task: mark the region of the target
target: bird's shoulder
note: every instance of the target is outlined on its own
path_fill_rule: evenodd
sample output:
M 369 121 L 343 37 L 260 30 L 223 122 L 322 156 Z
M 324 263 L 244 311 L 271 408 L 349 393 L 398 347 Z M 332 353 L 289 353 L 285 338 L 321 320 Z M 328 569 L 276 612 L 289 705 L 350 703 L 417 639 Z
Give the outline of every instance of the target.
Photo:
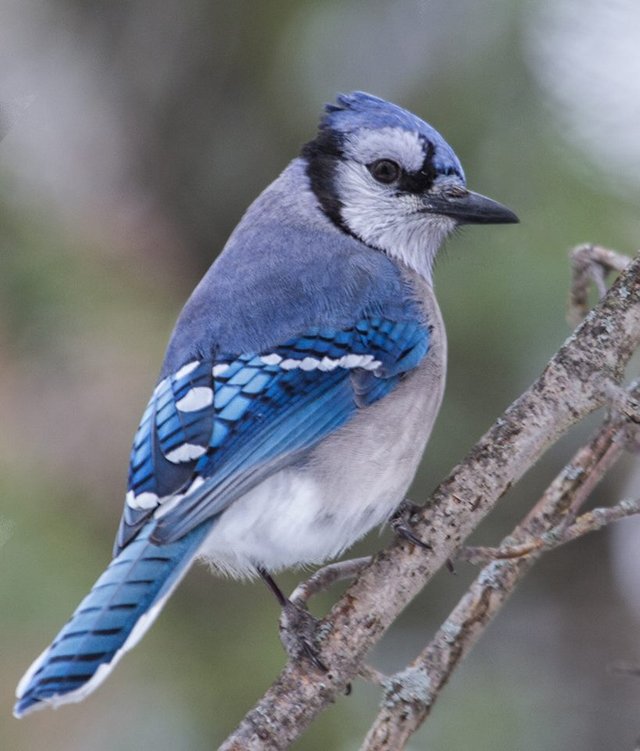
M 413 279 L 400 266 L 381 251 L 371 248 L 335 226 L 322 212 L 315 197 L 300 175 L 300 165 L 295 163 L 254 202 L 232 234 L 224 249 L 194 291 L 180 315 L 169 344 L 161 376 L 172 373 L 194 358 L 211 358 L 216 352 L 235 353 L 265 351 L 315 327 L 348 328 L 364 317 L 381 316 L 395 321 L 424 318 L 423 306 L 419 304 Z M 291 183 L 295 176 L 301 180 L 296 189 Z

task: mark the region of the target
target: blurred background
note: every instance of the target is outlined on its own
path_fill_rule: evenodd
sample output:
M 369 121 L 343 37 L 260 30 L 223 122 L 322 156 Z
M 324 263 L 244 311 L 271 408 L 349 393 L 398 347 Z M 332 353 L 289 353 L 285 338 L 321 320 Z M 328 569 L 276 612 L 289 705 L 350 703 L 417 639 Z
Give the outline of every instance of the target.
M 34 100 L 0 145 L 0 747 L 12 750 L 202 750 L 216 748 L 273 680 L 285 661 L 277 636 L 278 607 L 265 586 L 214 579 L 201 567 L 195 567 L 143 642 L 88 701 L 15 721 L 10 715 L 16 680 L 62 625 L 108 561 L 123 498 L 130 442 L 155 380 L 176 314 L 250 202 L 313 135 L 322 105 L 340 91 L 361 88 L 411 108 L 441 130 L 463 161 L 470 187 L 506 203 L 522 217 L 520 226 L 468 228 L 450 241 L 437 266 L 436 284 L 451 343 L 446 400 L 411 496 L 421 501 L 509 403 L 529 385 L 569 332 L 564 317 L 569 277 L 567 248 L 591 240 L 631 254 L 640 242 L 640 7 L 635 0 L 395 0 L 351 0 L 256 2 L 21 0 L 0 0 L 0 100 L 16 111 L 28 96 Z M 640 733 L 640 679 L 612 673 L 614 662 L 640 662 L 640 527 L 631 521 L 547 555 L 520 588 L 442 696 L 432 717 L 409 748 L 547 751 L 632 749 Z M 370 658 L 386 672 L 399 669 L 418 652 L 469 584 L 475 570 L 461 564 L 455 577 L 444 571 L 411 606 Z M 594 419 L 574 430 L 510 493 L 473 539 L 492 545 L 508 532 L 598 422 Z M 378 690 L 358 681 L 352 693 L 323 714 L 295 749 L 356 749 L 377 710 Z M 600 505 L 638 491 L 630 459 L 593 496 Z M 361 555 L 383 545 L 386 536 L 371 535 L 355 551 Z M 333 592 L 313 605 L 322 614 L 337 595 Z M 300 575 L 283 574 L 281 584 L 291 589 Z

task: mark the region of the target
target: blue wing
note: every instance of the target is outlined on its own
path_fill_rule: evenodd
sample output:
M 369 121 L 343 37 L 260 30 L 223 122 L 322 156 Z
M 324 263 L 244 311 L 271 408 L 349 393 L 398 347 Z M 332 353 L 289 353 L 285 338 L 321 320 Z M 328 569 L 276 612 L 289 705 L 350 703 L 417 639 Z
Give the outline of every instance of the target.
M 126 545 L 153 514 L 158 518 L 152 537 L 155 542 L 167 543 L 179 539 L 206 519 L 219 514 L 234 500 L 276 470 L 292 462 L 311 447 L 350 420 L 354 413 L 388 394 L 402 376 L 420 362 L 429 349 L 429 328 L 424 322 L 415 320 L 396 321 L 374 316 L 361 319 L 349 329 L 313 328 L 281 345 L 262 353 L 220 354 L 210 359 L 194 360 L 161 381 L 154 392 L 135 437 L 131 461 L 128 497 L 116 544 L 116 551 Z

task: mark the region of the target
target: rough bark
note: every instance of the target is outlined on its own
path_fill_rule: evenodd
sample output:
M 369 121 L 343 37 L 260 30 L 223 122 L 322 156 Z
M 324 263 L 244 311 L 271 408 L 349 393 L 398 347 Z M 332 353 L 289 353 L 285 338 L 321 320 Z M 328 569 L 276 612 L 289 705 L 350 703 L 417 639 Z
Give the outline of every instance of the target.
M 284 749 L 299 737 L 316 715 L 339 696 L 358 673 L 369 649 L 377 642 L 396 617 L 447 560 L 455 555 L 461 544 L 510 487 L 539 459 L 546 449 L 579 420 L 609 402 L 612 388 L 621 382 L 627 362 L 640 343 L 640 258 L 636 258 L 621 275 L 600 303 L 568 339 L 530 388 L 505 411 L 467 456 L 437 488 L 422 511 L 413 517 L 413 532 L 432 546 L 429 552 L 399 540 L 377 554 L 322 621 L 317 634 L 320 658 L 330 669 L 323 674 L 305 661 L 287 664 L 277 680 L 221 748 L 226 751 L 244 749 Z
M 459 663 L 464 659 L 520 582 L 546 551 L 640 510 L 639 501 L 624 501 L 610 508 L 592 510 L 572 522 L 572 515 L 589 496 L 593 488 L 620 457 L 626 446 L 628 417 L 617 414 L 606 421 L 587 445 L 580 449 L 552 483 L 529 514 L 497 550 L 465 549 L 465 558 L 470 559 L 488 553 L 496 559 L 484 567 L 429 644 L 407 668 L 384 682 L 385 696 L 380 710 L 362 746 L 362 751 L 400 751 L 429 715 L 442 689 Z

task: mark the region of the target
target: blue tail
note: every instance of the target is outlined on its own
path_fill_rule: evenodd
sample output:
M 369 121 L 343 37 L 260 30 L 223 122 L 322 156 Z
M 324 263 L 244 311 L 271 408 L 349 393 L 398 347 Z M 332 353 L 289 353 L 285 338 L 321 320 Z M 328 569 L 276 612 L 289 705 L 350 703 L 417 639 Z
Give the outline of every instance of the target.
M 104 680 L 120 657 L 137 643 L 152 623 L 166 600 L 187 570 L 210 527 L 210 522 L 201 525 L 179 540 L 165 545 L 155 545 L 148 540 L 155 524 L 150 524 L 114 559 L 53 642 L 28 670 L 18 686 L 14 716 L 19 717 L 36 708 L 80 701 Z

